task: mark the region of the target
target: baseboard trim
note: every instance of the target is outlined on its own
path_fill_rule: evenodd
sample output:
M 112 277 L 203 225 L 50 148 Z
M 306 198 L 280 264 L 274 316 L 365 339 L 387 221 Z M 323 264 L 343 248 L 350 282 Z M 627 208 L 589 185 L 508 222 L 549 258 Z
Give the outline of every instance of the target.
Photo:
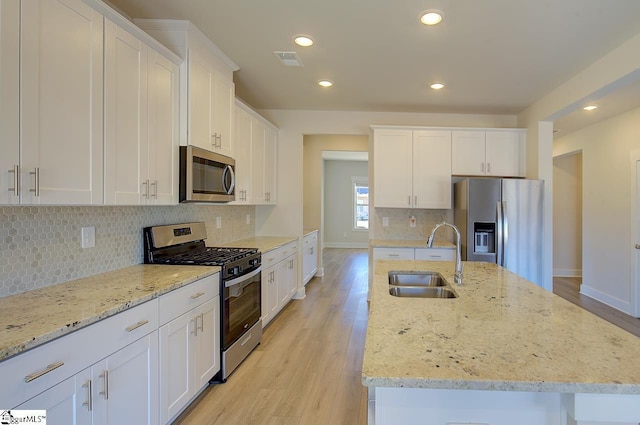
M 580 269 L 554 269 L 553 272 L 553 276 L 556 277 L 582 277 L 582 270 Z
M 359 249 L 360 248 L 368 248 L 368 244 L 367 242 L 363 243 L 343 242 L 325 242 L 323 246 L 323 248 L 355 248 Z
M 583 283 L 581 286 L 580 291 L 581 294 L 587 296 L 625 313 L 626 314 L 632 315 L 632 307 L 630 303 L 620 299 L 611 296 L 605 293 L 594 288 L 590 287 Z
M 319 267 L 316 272 L 314 276 L 315 277 L 324 277 L 324 267 Z

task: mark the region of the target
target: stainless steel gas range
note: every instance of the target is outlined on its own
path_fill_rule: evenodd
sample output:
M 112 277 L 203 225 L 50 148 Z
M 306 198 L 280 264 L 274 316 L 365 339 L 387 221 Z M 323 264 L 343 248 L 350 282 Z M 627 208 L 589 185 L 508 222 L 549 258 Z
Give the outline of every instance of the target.
M 221 321 L 221 371 L 211 379 L 211 383 L 225 382 L 228 377 L 261 341 L 262 331 L 261 318 L 261 254 L 256 248 L 227 248 L 207 247 L 204 242 L 207 237 L 204 222 L 147 227 L 143 229 L 144 247 L 144 263 L 150 264 L 195 265 L 220 266 Z

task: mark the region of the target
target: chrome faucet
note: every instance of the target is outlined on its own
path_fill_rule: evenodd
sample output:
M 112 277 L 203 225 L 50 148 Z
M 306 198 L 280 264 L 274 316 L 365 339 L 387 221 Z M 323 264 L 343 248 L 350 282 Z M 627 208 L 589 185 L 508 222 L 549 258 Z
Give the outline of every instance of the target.
M 432 247 L 435 233 L 439 228 L 443 226 L 447 226 L 451 228 L 455 231 L 456 237 L 456 252 L 455 267 L 454 282 L 458 284 L 458 285 L 462 285 L 463 272 L 463 268 L 461 258 L 461 236 L 459 230 L 455 225 L 443 222 L 436 225 L 433 229 L 427 241 L 427 245 L 430 249 Z

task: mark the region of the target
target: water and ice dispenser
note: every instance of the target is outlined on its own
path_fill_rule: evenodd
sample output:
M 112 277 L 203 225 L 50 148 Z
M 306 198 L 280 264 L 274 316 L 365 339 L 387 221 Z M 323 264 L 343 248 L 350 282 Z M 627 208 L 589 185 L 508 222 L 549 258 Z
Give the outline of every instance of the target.
M 479 222 L 473 222 L 474 230 L 474 253 L 481 254 L 485 253 L 488 254 L 495 254 L 495 223 Z

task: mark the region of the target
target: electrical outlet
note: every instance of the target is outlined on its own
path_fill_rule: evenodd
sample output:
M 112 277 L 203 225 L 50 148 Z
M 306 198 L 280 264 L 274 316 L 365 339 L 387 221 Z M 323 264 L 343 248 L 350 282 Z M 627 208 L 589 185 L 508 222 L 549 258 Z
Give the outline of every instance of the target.
M 251 224 L 251 216 L 250 214 L 246 214 L 246 224 Z
M 382 226 L 384 227 L 388 227 L 389 225 L 389 218 L 387 217 L 383 217 L 382 220 Z
M 222 227 L 221 217 L 216 217 L 216 228 L 219 229 Z
M 415 216 L 411 215 L 413 216 L 410 216 L 410 221 L 409 219 L 410 227 L 414 228 L 415 226 L 416 228 L 416 220 Z
M 84 248 L 90 248 L 95 247 L 95 227 L 91 226 L 89 227 L 85 227 L 81 228 L 81 246 L 84 250 Z

